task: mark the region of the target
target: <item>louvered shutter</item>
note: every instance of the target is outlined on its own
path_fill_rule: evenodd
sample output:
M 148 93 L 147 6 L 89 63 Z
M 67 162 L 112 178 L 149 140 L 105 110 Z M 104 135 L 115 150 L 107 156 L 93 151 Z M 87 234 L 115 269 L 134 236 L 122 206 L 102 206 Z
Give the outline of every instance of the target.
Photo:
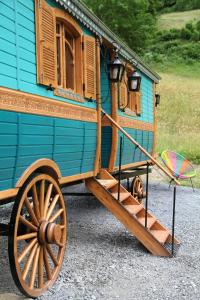
M 134 93 L 136 94 L 136 113 L 137 115 L 141 115 L 141 94 L 138 92 Z
M 122 79 L 122 82 L 120 84 L 120 108 L 122 109 L 126 107 L 127 105 L 127 96 L 128 98 L 127 92 L 127 88 L 126 84 Z
M 92 99 L 96 99 L 96 43 L 95 38 L 88 36 L 84 36 L 84 96 L 87 98 Z
M 134 92 L 129 92 L 129 108 L 131 111 L 136 112 L 137 108 L 136 93 Z
M 36 22 L 36 33 L 37 55 L 37 79 L 38 83 L 49 86 L 50 85 L 56 88 L 57 82 L 57 77 L 56 64 L 57 66 L 56 57 L 56 20 L 53 9 L 43 0 L 35 0 Z

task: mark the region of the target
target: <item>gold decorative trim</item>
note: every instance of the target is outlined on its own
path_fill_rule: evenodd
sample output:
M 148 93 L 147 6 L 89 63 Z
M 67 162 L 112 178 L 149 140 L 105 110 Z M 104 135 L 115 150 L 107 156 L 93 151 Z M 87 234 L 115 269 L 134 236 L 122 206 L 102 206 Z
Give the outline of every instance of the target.
M 57 96 L 72 100 L 79 102 L 85 103 L 83 102 L 85 102 L 85 98 L 81 96 L 81 95 L 69 90 L 62 88 L 59 87 L 54 90 L 54 95 Z
M 63 185 L 71 182 L 81 180 L 95 176 L 95 174 L 92 170 L 91 172 L 84 173 L 76 175 L 69 176 L 63 177 L 59 179 L 59 184 Z
M 0 110 L 4 110 L 34 114 L 38 115 L 56 117 L 77 120 L 93 122 L 97 122 L 97 111 L 94 109 L 84 107 L 48 98 L 26 93 L 12 90 L 0 87 Z
M 128 128 L 137 129 L 148 131 L 154 131 L 154 124 L 144 122 L 136 120 L 132 120 L 134 119 L 119 116 L 118 119 L 118 124 L 122 127 Z M 102 126 L 111 126 L 111 122 L 106 118 L 103 118 L 102 121 Z

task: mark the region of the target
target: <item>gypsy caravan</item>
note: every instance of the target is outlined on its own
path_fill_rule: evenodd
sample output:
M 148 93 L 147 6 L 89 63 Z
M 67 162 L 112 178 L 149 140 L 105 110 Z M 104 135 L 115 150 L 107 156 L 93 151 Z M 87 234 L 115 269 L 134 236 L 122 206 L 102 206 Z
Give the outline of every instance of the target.
M 63 261 L 67 230 L 66 210 L 61 188 L 69 184 L 84 181 L 87 187 L 138 239 L 152 254 L 169 257 L 170 253 L 164 244 L 172 242 L 172 236 L 142 204 L 141 199 L 145 194 L 139 176 L 133 179 L 132 194 L 122 186 L 120 180 L 121 176 L 129 177 L 148 171 L 150 164 L 158 164 L 154 157 L 156 125 L 155 86 L 159 81 L 160 77 L 141 61 L 139 57 L 106 27 L 81 1 L 51 0 L 0 0 L 0 125 L 0 204 L 13 203 L 10 224 L 0 224 L 0 235 L 8 234 L 9 246 L 9 258 L 13 279 L 22 293 L 33 298 L 40 295 L 54 283 L 58 275 Z M 170 173 L 163 171 L 171 177 Z

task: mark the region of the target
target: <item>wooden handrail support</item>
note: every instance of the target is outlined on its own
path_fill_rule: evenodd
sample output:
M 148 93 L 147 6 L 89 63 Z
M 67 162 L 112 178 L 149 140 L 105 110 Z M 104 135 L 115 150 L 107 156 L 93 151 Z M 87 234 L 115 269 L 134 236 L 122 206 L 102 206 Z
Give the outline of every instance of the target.
M 126 137 L 148 157 L 149 157 L 152 162 L 156 165 L 172 180 L 178 185 L 180 185 L 179 181 L 174 177 L 164 168 L 163 167 L 160 163 L 156 161 L 156 159 L 152 156 L 138 143 L 121 127 L 118 123 L 114 120 L 102 109 L 102 113 L 110 120 L 112 124 L 116 126 Z

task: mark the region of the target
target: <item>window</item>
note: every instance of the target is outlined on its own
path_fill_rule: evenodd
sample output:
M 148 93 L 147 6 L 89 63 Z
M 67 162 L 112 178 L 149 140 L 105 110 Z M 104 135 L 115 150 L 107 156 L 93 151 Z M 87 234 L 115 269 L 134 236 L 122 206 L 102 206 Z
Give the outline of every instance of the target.
M 92 36 L 84 35 L 79 25 L 72 16 L 62 9 L 50 7 L 45 0 L 35 0 L 36 6 L 36 31 L 37 65 L 37 83 L 54 88 L 54 93 L 55 95 L 78 101 L 85 101 L 85 98 L 96 100 L 96 77 L 98 67 L 96 63 L 98 49 L 96 46 L 96 39 Z
M 123 111 L 129 115 L 135 115 L 140 116 L 141 114 L 141 96 L 140 92 L 132 92 L 128 91 L 128 75 L 130 71 L 128 68 L 127 70 L 125 70 L 122 80 L 120 84 L 119 91 L 119 95 L 120 101 L 119 106 L 120 104 L 120 109 L 125 110 Z
M 76 56 L 76 47 L 75 38 L 64 23 L 60 22 L 56 22 L 56 38 L 57 60 L 57 85 L 67 89 L 76 90 L 75 79 L 76 67 L 75 63 L 76 59 L 75 54 Z

